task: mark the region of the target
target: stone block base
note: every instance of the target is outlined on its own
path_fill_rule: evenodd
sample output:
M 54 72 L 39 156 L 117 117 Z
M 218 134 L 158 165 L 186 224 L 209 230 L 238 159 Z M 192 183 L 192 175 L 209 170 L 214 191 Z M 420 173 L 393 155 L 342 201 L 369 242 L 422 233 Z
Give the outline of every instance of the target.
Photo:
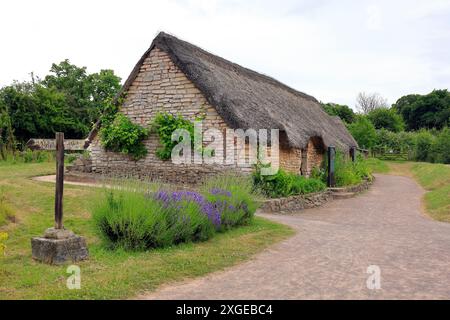
M 36 237 L 31 239 L 32 253 L 33 259 L 45 263 L 59 265 L 69 261 L 74 262 L 86 259 L 88 256 L 88 251 L 84 237 L 81 237 L 73 234 L 66 238 L 56 238 Z

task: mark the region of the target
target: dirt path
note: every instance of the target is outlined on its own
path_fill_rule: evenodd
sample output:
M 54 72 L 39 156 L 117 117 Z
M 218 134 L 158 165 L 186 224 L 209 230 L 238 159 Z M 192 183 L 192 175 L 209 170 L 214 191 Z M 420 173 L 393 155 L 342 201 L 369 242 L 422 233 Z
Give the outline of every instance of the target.
M 201 278 L 163 287 L 157 291 L 138 297 L 142 299 L 388 299 L 450 299 L 450 224 L 435 222 L 420 213 L 420 200 L 424 192 L 411 178 L 395 176 L 378 175 L 373 187 L 366 193 L 355 198 L 335 201 L 322 207 L 287 216 L 261 215 L 289 225 L 298 230 L 295 236 L 265 251 L 244 264 Z M 381 290 L 368 290 L 366 282 L 368 277 L 367 268 L 372 265 L 379 266 L 381 273 Z

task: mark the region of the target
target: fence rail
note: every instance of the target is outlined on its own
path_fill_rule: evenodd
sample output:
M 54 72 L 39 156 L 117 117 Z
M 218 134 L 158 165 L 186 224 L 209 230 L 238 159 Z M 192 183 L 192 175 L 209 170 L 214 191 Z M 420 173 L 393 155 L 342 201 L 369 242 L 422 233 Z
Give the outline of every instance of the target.
M 410 159 L 409 154 L 407 153 L 386 153 L 382 154 L 374 154 L 375 158 L 377 158 L 381 160 L 404 160 L 406 161 Z

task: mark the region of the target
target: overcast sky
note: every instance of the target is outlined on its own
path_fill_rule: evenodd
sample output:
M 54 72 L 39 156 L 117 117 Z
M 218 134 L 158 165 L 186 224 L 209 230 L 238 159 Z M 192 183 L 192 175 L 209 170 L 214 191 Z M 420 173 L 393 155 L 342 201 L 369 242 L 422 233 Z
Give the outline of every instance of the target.
M 91 73 L 105 68 L 112 69 L 124 80 L 159 31 L 165 31 L 234 62 L 271 76 L 296 89 L 312 95 L 321 101 L 347 104 L 354 108 L 356 94 L 361 91 L 378 92 L 393 103 L 403 95 L 411 93 L 427 93 L 436 88 L 450 88 L 450 0 L 392 0 L 388 1 L 324 0 L 231 1 L 197 0 L 141 1 L 60 0 L 5 0 L 0 3 L 1 50 L 0 55 L 0 87 L 16 80 L 27 80 L 31 71 L 42 76 L 46 74 L 52 63 L 68 58 L 76 65 L 86 66 Z

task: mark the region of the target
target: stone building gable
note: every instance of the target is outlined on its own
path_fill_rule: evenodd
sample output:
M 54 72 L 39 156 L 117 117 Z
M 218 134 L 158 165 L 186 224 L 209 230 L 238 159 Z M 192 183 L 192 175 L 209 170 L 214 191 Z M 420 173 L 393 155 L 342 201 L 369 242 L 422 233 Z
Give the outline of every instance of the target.
M 224 130 L 228 127 L 212 106 L 206 100 L 204 96 L 176 65 L 172 61 L 166 53 L 158 48 L 154 48 L 141 66 L 139 74 L 129 88 L 120 111 L 128 116 L 133 122 L 147 127 L 157 112 L 167 112 L 180 115 L 192 121 L 199 117 L 203 118 L 203 129 L 214 128 Z M 92 172 L 119 175 L 132 175 L 140 177 L 148 177 L 173 182 L 196 182 L 203 176 L 235 167 L 234 165 L 175 165 L 168 161 L 162 161 L 156 156 L 155 151 L 160 145 L 158 136 L 152 133 L 145 143 L 149 154 L 143 159 L 136 161 L 125 155 L 106 151 L 102 148 L 98 136 L 94 139 L 90 147 L 92 160 Z M 239 168 L 239 170 L 248 172 L 249 168 Z
M 165 52 L 155 47 L 149 54 L 142 65 L 137 76 L 128 89 L 126 96 L 120 111 L 127 116 L 134 122 L 143 126 L 147 126 L 158 112 L 167 112 L 180 115 L 187 119 L 194 120 L 199 117 L 203 118 L 203 129 L 216 128 L 225 131 L 228 127 L 214 107 L 210 105 L 202 93 L 173 62 Z M 238 167 L 234 164 L 214 165 L 175 165 L 170 161 L 162 161 L 156 156 L 155 151 L 160 145 L 158 136 L 152 133 L 145 143 L 149 154 L 143 159 L 136 161 L 125 155 L 118 153 L 108 152 L 103 149 L 97 135 L 90 145 L 93 172 L 98 173 L 128 176 L 146 177 L 170 182 L 183 183 L 196 183 L 205 176 L 215 174 L 222 171 L 232 169 L 242 172 L 251 172 L 251 166 L 243 167 Z M 299 174 L 301 166 L 301 151 L 297 149 L 280 148 L 280 166 L 288 171 Z M 227 136 L 225 143 L 234 145 L 234 137 Z

